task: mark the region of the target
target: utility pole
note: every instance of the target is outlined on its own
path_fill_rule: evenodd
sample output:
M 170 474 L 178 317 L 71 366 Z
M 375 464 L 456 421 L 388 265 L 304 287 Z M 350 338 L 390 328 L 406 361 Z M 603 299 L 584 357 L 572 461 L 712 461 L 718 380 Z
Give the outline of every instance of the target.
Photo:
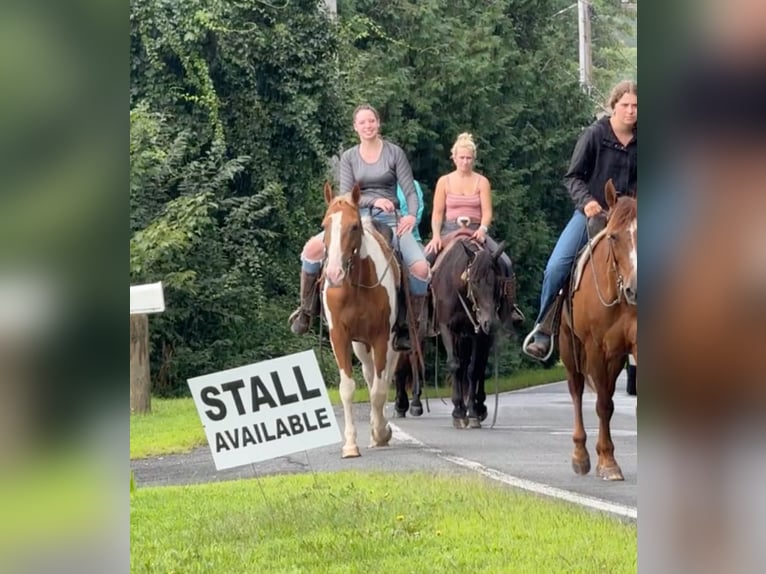
M 580 85 L 585 92 L 590 96 L 592 84 L 591 31 L 590 4 L 589 0 L 578 0 L 578 20 L 579 42 L 579 59 Z

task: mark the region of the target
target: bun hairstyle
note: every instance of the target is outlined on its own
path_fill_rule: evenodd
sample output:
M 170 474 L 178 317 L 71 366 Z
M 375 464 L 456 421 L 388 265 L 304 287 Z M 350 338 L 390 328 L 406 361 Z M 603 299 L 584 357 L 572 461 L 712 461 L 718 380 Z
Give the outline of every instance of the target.
M 611 92 L 607 103 L 609 110 L 613 110 L 617 102 L 627 93 L 633 94 L 637 96 L 637 83 L 631 80 L 623 80 L 614 86 Z
M 451 156 L 454 158 L 458 149 L 469 149 L 474 157 L 475 159 L 477 152 L 477 147 L 473 139 L 472 133 L 464 132 L 459 134 L 451 149 Z

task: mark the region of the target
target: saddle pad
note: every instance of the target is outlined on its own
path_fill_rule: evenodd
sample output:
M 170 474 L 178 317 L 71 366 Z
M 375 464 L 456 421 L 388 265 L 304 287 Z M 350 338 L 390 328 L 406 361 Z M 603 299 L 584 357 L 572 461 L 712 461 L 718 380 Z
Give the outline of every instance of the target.
M 595 248 L 598 243 L 606 234 L 606 229 L 602 229 L 596 236 L 591 239 L 590 244 L 586 244 L 580 252 L 578 256 L 577 262 L 574 273 L 571 290 L 573 293 L 578 289 L 582 276 L 583 270 L 591 254 L 591 248 L 595 249 Z

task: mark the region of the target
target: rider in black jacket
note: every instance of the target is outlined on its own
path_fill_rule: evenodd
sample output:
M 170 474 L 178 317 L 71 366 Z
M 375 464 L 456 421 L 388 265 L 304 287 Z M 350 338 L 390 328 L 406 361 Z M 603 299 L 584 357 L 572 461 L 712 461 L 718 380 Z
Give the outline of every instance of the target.
M 630 81 L 622 81 L 612 91 L 609 103 L 613 111 L 612 115 L 597 120 L 582 133 L 575 147 L 569 168 L 563 179 L 575 205 L 574 214 L 560 236 L 547 264 L 543 280 L 540 309 L 534 329 L 526 338 L 523 347 L 525 353 L 537 359 L 544 360 L 550 357 L 553 348 L 551 339 L 556 312 L 552 312 L 554 303 L 569 276 L 573 261 L 582 247 L 587 243 L 588 220 L 606 211 L 605 188 L 607 182 L 611 177 L 618 192 L 622 194 L 635 194 L 637 177 L 637 84 Z

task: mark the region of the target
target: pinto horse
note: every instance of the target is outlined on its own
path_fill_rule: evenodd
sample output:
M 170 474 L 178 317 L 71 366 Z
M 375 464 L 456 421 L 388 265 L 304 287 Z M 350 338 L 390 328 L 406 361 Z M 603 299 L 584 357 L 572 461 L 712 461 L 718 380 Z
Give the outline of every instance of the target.
M 352 350 L 361 362 L 364 377 L 370 392 L 371 414 L 371 447 L 387 446 L 392 436 L 392 430 L 385 417 L 384 409 L 393 373 L 399 354 L 393 347 L 393 328 L 397 315 L 397 289 L 401 272 L 393 251 L 383 236 L 376 231 L 370 218 L 360 216 L 358 206 L 360 190 L 356 184 L 350 193 L 334 197 L 330 184 L 325 182 L 324 193 L 328 206 L 323 222 L 326 263 L 322 300 L 332 348 L 340 374 L 340 394 L 343 406 L 345 426 L 342 458 L 360 457 L 352 413 L 352 402 L 355 384 L 352 374 Z
M 599 433 L 596 448 L 598 456 L 597 475 L 606 480 L 623 480 L 622 472 L 614 457 L 614 445 L 611 438 L 610 423 L 614 408 L 613 397 L 617 377 L 623 368 L 628 354 L 637 362 L 637 203 L 635 198 L 628 196 L 619 197 L 610 179 L 606 186 L 606 200 L 609 208 L 606 229 L 599 234 L 597 242 L 584 253 L 588 257 L 582 268 L 579 286 L 573 282 L 570 296 L 563 305 L 559 342 L 560 356 L 566 368 L 569 389 L 574 405 L 574 421 L 572 465 L 575 473 L 583 475 L 590 471 L 590 458 L 585 445 L 586 437 L 582 414 L 582 398 L 585 382 L 597 395 L 597 412 L 599 419 Z
M 479 428 L 487 415 L 486 394 L 484 389 L 485 373 L 490 350 L 494 342 L 494 334 L 492 326 L 495 322 L 500 301 L 500 279 L 502 275 L 498 260 L 506 246 L 503 241 L 492 254 L 460 234 L 442 250 L 434 263 L 431 286 L 436 316 L 443 344 L 447 352 L 447 363 L 452 382 L 453 424 L 456 428 Z

